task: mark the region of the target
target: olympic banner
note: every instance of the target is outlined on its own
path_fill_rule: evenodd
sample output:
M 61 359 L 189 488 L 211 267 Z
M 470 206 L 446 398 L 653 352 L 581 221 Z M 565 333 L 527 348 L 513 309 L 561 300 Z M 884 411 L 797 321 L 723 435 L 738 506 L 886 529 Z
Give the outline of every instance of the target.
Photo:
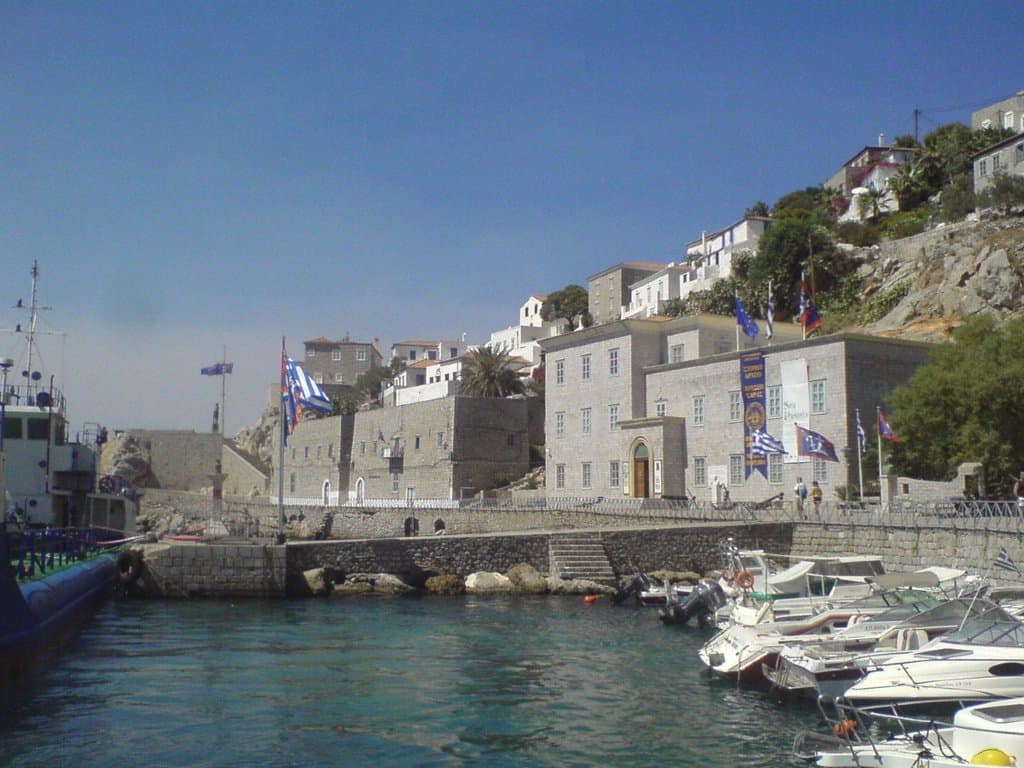
M 767 480 L 767 457 L 765 453 L 753 451 L 753 433 L 766 430 L 766 417 L 765 366 L 763 352 L 751 352 L 740 357 L 740 374 L 744 413 L 744 432 L 745 478 L 749 479 L 752 472 L 758 471 Z

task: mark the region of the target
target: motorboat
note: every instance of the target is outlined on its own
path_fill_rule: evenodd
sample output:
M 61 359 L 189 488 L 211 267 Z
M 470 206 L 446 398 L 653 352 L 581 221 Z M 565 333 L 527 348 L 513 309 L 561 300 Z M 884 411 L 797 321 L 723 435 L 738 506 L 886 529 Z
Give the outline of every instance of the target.
M 846 711 L 834 722 L 832 735 L 800 734 L 794 744 L 794 753 L 824 768 L 963 768 L 967 766 L 1011 766 L 1024 764 L 1024 698 L 1012 698 L 979 704 L 961 709 L 955 714 L 951 723 L 939 724 L 932 719 L 901 716 L 890 721 L 882 736 L 857 715 L 856 710 Z
M 931 709 L 957 706 L 995 699 L 1024 696 L 1024 623 L 1001 607 L 992 604 L 977 617 L 967 622 L 960 628 L 931 640 L 918 649 L 893 655 L 879 663 L 866 667 L 863 677 L 844 692 L 843 698 L 855 707 L 887 709 L 894 705 L 904 710 L 914 706 L 927 706 Z
M 659 610 L 659 615 L 663 623 L 667 624 L 684 625 L 695 619 L 702 627 L 707 626 L 715 616 L 716 612 L 728 604 L 729 599 L 720 583 L 712 579 L 701 579 L 692 588 L 685 597 L 669 602 Z
M 808 644 L 788 644 L 782 647 L 775 666 L 764 668 L 764 674 L 775 687 L 784 691 L 832 698 L 843 695 L 847 688 L 862 677 L 867 666 L 876 665 L 897 654 L 915 650 L 935 638 L 960 627 L 968 619 L 981 615 L 995 606 L 989 600 L 962 597 L 944 601 L 922 611 L 921 604 L 912 602 L 903 603 L 861 622 L 856 622 L 825 639 Z

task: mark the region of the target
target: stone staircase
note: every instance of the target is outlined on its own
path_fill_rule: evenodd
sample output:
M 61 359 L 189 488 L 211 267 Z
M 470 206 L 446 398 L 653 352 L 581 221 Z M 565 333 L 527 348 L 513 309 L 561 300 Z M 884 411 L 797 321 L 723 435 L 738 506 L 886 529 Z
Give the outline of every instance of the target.
M 616 577 L 604 548 L 600 533 L 576 532 L 552 535 L 549 541 L 549 558 L 551 574 L 566 580 L 583 579 L 611 585 L 616 583 Z

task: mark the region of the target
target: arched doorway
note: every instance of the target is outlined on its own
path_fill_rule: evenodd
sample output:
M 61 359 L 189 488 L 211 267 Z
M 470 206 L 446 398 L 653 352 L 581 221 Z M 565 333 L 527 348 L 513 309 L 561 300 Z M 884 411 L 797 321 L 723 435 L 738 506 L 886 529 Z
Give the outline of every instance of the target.
M 360 505 L 364 503 L 365 497 L 365 480 L 361 477 L 356 480 L 356 489 L 355 493 L 356 499 L 356 503 Z
M 330 480 L 324 480 L 322 487 L 322 506 L 330 506 L 331 484 Z
M 650 496 L 650 459 L 648 447 L 645 443 L 641 442 L 635 446 L 632 455 L 632 495 L 636 498 L 646 498 Z

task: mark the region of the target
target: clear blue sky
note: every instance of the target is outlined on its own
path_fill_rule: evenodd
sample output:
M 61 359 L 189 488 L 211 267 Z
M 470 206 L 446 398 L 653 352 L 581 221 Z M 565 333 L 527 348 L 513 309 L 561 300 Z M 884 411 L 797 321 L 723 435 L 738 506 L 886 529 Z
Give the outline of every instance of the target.
M 0 178 L 1 326 L 22 320 L 9 306 L 28 295 L 30 264 L 40 260 L 46 328 L 68 332 L 49 340 L 45 361 L 65 384 L 73 422 L 99 421 L 111 427 L 208 428 L 221 383 L 198 373 L 226 350 L 236 369 L 228 379 L 227 432 L 255 422 L 276 377 L 281 336 L 300 359 L 303 340 L 320 336 L 380 339 L 384 355 L 397 339 L 469 337 L 474 343 L 511 324 L 528 294 L 555 291 L 623 260 L 679 260 L 684 243 L 736 219 L 752 203 L 822 182 L 861 146 L 913 130 L 913 109 L 922 109 L 921 134 L 1024 89 L 1020 52 L 1022 12 L 1019 2 L 941 3 L 384 2 L 44 3 L 0 0 Z M 4 336 L 0 353 L 18 351 Z

